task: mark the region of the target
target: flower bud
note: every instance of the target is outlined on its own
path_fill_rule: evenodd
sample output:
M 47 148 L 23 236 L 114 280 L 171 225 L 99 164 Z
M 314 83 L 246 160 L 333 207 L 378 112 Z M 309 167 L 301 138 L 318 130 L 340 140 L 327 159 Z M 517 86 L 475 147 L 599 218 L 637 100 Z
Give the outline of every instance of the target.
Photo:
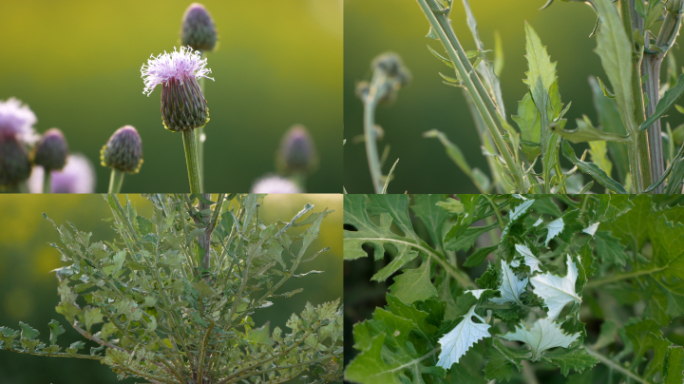
M 217 39 L 217 35 L 214 23 L 211 16 L 203 5 L 198 3 L 194 3 L 189 6 L 184 15 L 182 23 L 181 37 L 182 45 L 191 47 L 192 49 L 202 51 L 212 51 L 216 45 Z
M 101 163 L 103 166 L 113 168 L 126 173 L 137 173 L 143 163 L 142 154 L 142 146 L 141 139 L 137 131 L 134 127 L 128 125 L 119 129 L 112 135 L 107 143 L 101 150 Z
M 31 173 L 31 166 L 28 152 L 22 142 L 20 142 L 16 136 L 0 136 L 0 186 L 13 187 L 28 179 Z
M 403 65 L 401 58 L 395 53 L 391 52 L 388 52 L 381 54 L 374 58 L 370 66 L 375 70 L 379 70 L 383 71 L 386 75 L 390 77 L 394 77 L 398 75 Z
M 210 71 L 206 66 L 206 59 L 201 59 L 200 53 L 188 47 L 181 47 L 180 50 L 153 57 L 143 66 L 141 70 L 145 85 L 143 93 L 150 94 L 157 85 L 162 85 L 161 104 L 162 119 L 165 127 L 174 132 L 194 129 L 205 125 L 209 120 L 209 113 L 207 103 L 198 83 L 197 79 L 202 77 L 212 79 L 206 76 Z
M 318 161 L 316 150 L 314 143 L 305 127 L 299 125 L 295 125 L 289 129 L 283 137 L 281 143 L 278 153 L 276 163 L 276 167 L 282 172 L 286 174 L 297 173 L 297 172 L 308 173 L 316 168 Z
M 68 146 L 65 138 L 62 132 L 56 128 L 52 128 L 44 134 L 36 146 L 34 154 L 34 164 L 41 166 L 49 170 L 59 170 L 64 167 L 68 154 Z
M 285 178 L 277 176 L 267 176 L 260 179 L 255 182 L 252 188 L 252 193 L 268 194 L 266 193 L 275 194 L 294 194 L 303 193 L 303 191 L 293 182 Z
M 401 59 L 396 53 L 388 52 L 377 56 L 372 62 L 371 66 L 374 71 L 374 80 L 372 85 L 376 87 L 376 91 L 378 96 L 378 101 L 385 104 L 393 102 L 396 99 L 399 89 L 409 84 L 412 78 L 411 73 L 403 63 Z

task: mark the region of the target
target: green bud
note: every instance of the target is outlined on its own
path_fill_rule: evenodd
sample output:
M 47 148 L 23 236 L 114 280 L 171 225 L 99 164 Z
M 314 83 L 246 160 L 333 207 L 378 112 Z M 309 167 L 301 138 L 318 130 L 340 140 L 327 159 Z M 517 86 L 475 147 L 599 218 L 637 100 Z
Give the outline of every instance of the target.
M 195 77 L 186 77 L 181 83 L 180 79 L 172 78 L 162 85 L 161 105 L 162 119 L 165 127 L 169 130 L 176 132 L 185 130 L 189 130 L 204 126 L 209 120 L 209 113 L 207 103 Z
M 184 15 L 182 23 L 181 37 L 182 45 L 191 47 L 195 50 L 204 51 L 212 51 L 215 47 L 217 40 L 217 35 L 213 19 L 204 6 L 198 3 L 194 3 L 189 6 Z
M 143 162 L 142 155 L 142 145 L 140 137 L 135 128 L 131 126 L 124 126 L 116 131 L 111 137 L 108 142 L 101 150 L 101 163 L 103 166 L 113 168 L 126 173 L 138 173 Z

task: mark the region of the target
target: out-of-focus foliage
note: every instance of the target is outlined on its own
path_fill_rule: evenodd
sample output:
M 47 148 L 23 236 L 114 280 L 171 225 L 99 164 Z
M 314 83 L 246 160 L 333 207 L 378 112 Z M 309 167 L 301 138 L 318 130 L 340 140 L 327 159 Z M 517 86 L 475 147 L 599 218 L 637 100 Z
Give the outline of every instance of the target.
M 376 307 L 371 317 L 354 325 L 353 340 L 347 340 L 348 354 L 356 356 L 347 365 L 345 377 L 353 382 L 372 383 L 379 376 L 386 382 L 481 383 L 496 379 L 501 382 L 532 382 L 561 383 L 567 380 L 600 383 L 627 378 L 641 383 L 681 383 L 684 365 L 681 292 L 684 276 L 678 266 L 684 250 L 684 208 L 671 197 L 591 195 L 562 197 L 506 195 L 345 195 L 345 260 L 385 259 L 384 267 L 374 271 L 371 280 L 393 282 L 386 293 L 386 305 Z M 347 305 L 348 317 L 359 312 Z

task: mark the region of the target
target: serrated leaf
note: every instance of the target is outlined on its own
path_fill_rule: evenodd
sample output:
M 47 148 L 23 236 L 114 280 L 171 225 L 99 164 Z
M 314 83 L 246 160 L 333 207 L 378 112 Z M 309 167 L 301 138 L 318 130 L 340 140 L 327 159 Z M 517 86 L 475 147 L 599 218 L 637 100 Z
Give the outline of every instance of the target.
M 557 276 L 550 273 L 538 274 L 532 277 L 530 281 L 533 286 L 533 293 L 543 299 L 545 304 L 548 309 L 548 318 L 552 320 L 556 319 L 565 305 L 572 302 L 581 303 L 581 299 L 575 291 L 575 286 L 578 275 L 578 271 L 575 264 L 568 255 L 566 260 L 567 270 L 566 276 L 562 277 Z
M 616 102 L 604 95 L 596 79 L 592 77 L 589 80 L 592 90 L 595 108 L 598 113 L 599 121 L 602 131 L 624 136 L 626 131 L 620 117 Z M 607 146 L 616 169 L 620 180 L 625 184 L 629 169 L 629 162 L 627 146 L 621 143 L 613 142 L 608 142 Z
M 615 5 L 609 0 L 595 0 L 594 5 L 599 15 L 600 24 L 597 36 L 597 45 L 596 52 L 601 59 L 602 64 L 613 88 L 622 120 L 629 133 L 635 133 L 639 127 L 634 118 L 634 102 L 631 90 L 632 62 L 633 47 L 622 23 L 621 18 Z
M 627 256 L 624 251 L 624 245 L 620 243 L 619 239 L 611 236 L 610 232 L 604 231 L 597 231 L 594 237 L 594 240 L 596 244 L 596 248 L 597 254 L 603 262 L 609 265 L 611 264 L 620 266 L 624 266 L 627 260 Z
M 48 323 L 50 330 L 50 343 L 51 345 L 55 345 L 57 343 L 57 339 L 60 335 L 65 333 L 65 329 L 62 327 L 58 321 L 53 319 L 54 320 L 51 320 L 49 324 Z
M 531 348 L 533 361 L 537 360 L 541 357 L 543 352 L 551 348 L 560 347 L 567 348 L 573 342 L 579 338 L 580 333 L 569 335 L 564 332 L 557 323 L 553 322 L 550 318 L 541 318 L 536 321 L 530 329 L 524 326 L 517 326 L 514 331 L 503 335 L 502 338 L 512 341 L 520 341 L 525 343 Z
M 529 248 L 525 245 L 519 244 L 515 244 L 515 248 L 518 253 L 523 256 L 525 264 L 529 266 L 532 274 L 536 271 L 542 272 L 539 266 L 541 262 L 538 258 L 534 256 Z
M 393 295 L 400 299 L 403 302 L 407 304 L 437 296 L 437 291 L 431 281 L 429 263 L 425 262 L 418 269 L 407 269 L 399 276 L 395 277 L 394 282 L 389 288 Z
M 580 171 L 590 175 L 598 182 L 610 190 L 617 193 L 626 194 L 627 192 L 622 185 L 607 175 L 603 170 L 593 163 L 583 161 L 577 158 L 575 152 L 567 141 L 562 141 L 562 152 L 565 158 L 577 166 Z
M 85 313 L 85 321 L 87 330 L 91 330 L 89 329 L 94 325 L 99 323 L 103 321 L 103 316 L 100 308 L 89 308 Z
M 479 248 L 472 254 L 466 260 L 463 265 L 466 267 L 471 267 L 476 266 L 482 263 L 488 255 L 495 251 L 498 247 L 498 245 L 494 245 L 494 246 Z
M 671 346 L 668 351 L 667 376 L 664 384 L 679 384 L 684 382 L 684 348 L 680 346 Z
M 565 226 L 564 222 L 562 217 L 553 221 L 547 225 L 547 236 L 545 241 L 545 245 L 547 248 L 550 241 L 564 230 Z
M 529 353 L 527 352 L 514 351 L 502 344 L 496 337 L 493 341 L 493 347 L 487 349 L 487 355 L 489 359 L 484 369 L 485 379 L 490 380 L 508 381 L 514 372 L 520 372 L 522 368 L 522 360 L 529 358 Z
M 422 194 L 414 196 L 414 203 L 411 207 L 411 209 L 414 213 L 425 225 L 433 242 L 438 249 L 443 247 L 444 231 L 444 225 L 449 216 L 449 214 L 443 209 L 438 206 L 439 203 L 444 202 L 444 195 L 432 194 L 429 195 Z M 454 201 L 456 200 L 450 199 L 448 199 Z
M 29 325 L 25 323 L 20 321 L 19 323 L 21 328 L 21 339 L 24 340 L 32 340 L 36 338 L 36 337 L 40 335 L 40 332 Z
M 476 306 L 474 305 L 469 310 L 458 325 L 452 330 L 438 340 L 442 348 L 437 365 L 446 369 L 448 369 L 462 357 L 473 344 L 485 338 L 491 337 L 488 331 L 490 325 L 486 324 L 485 320 L 474 312 Z M 476 323 L 472 321 L 472 317 L 479 319 L 483 323 Z
M 528 281 L 527 277 L 522 279 L 518 278 L 507 263 L 502 259 L 501 264 L 502 271 L 501 276 L 501 281 L 499 287 L 501 297 L 490 299 L 494 302 L 498 304 L 515 303 L 522 306 L 521 295 L 525 292 Z
M 557 349 L 557 350 L 546 352 L 543 357 L 544 360 L 560 368 L 563 375 L 567 377 L 571 369 L 577 372 L 581 372 L 594 366 L 600 362 L 594 357 L 590 355 L 582 348 L 569 349 Z

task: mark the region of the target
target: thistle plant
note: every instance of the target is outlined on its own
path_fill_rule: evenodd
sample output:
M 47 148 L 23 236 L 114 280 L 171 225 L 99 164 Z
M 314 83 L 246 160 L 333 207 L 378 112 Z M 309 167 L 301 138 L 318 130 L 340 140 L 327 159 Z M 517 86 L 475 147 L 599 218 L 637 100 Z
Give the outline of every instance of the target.
M 253 314 L 280 302 L 302 291 L 282 292 L 282 285 L 292 278 L 301 278 L 321 271 L 301 271 L 302 267 L 328 248 L 313 253 L 308 250 L 319 233 L 321 223 L 331 211 L 313 211 L 314 207 L 308 204 L 287 223 L 266 224 L 260 221 L 260 195 L 218 195 L 214 202 L 206 195 L 148 195 L 155 211 L 151 217 L 139 216 L 130 201 L 122 203 L 116 195 L 103 196 L 112 209 L 113 224 L 119 238 L 112 241 L 94 241 L 89 233 L 80 231 L 72 225 L 56 225 L 62 245 L 54 244 L 66 265 L 56 270 L 61 300 L 56 310 L 82 337 L 99 345 L 83 354 L 84 342 L 78 341 L 65 348 L 58 344 L 58 337 L 66 331 L 59 321 L 51 320 L 49 342 L 40 340 L 38 331 L 22 321 L 18 330 L 0 326 L 0 349 L 30 355 L 97 360 L 109 366 L 120 378 L 137 377 L 152 383 L 213 384 L 242 383 L 281 383 L 306 373 L 311 382 L 323 383 L 341 377 L 341 309 L 338 301 L 315 305 L 308 303 L 300 314 L 292 314 L 284 329 L 254 322 Z M 299 235 L 287 230 L 293 227 L 305 228 Z
M 355 301 L 375 303 L 384 299 L 374 293 L 386 294 L 381 287 L 389 285 L 385 305 L 374 309 L 372 316 L 355 324 L 346 357 L 353 357 L 344 372 L 347 381 L 361 383 L 483 383 L 492 382 L 541 383 L 568 382 L 599 383 L 615 382 L 680 384 L 684 379 L 684 350 L 681 332 L 684 320 L 682 259 L 684 225 L 682 199 L 668 196 L 586 195 L 531 195 L 344 195 L 344 254 L 348 270 L 358 271 L 363 264 L 353 260 L 367 258 L 387 261 L 372 273 L 373 288 Z M 346 321 L 364 310 L 357 305 L 346 317 Z
M 503 66 L 503 50 L 499 39 L 494 49 L 494 60 L 490 59 L 478 32 L 476 20 L 467 0 L 461 0 L 476 50 L 465 51 L 450 22 L 450 10 L 456 5 L 453 0 L 416 0 L 430 26 L 427 37 L 438 41 L 444 51 L 428 45 L 432 54 L 454 71 L 453 75 L 440 74 L 443 83 L 463 90 L 488 162 L 490 178 L 481 170 L 471 167 L 458 146 L 449 139 L 446 133 L 434 130 L 425 133 L 424 137 L 437 138 L 444 146 L 448 155 L 482 193 L 496 192 L 545 193 L 587 192 L 598 182 L 607 193 L 681 193 L 684 177 L 684 146 L 677 151 L 671 129 L 663 130 L 660 119 L 665 116 L 684 92 L 684 79 L 680 75 L 670 51 L 679 32 L 684 1 L 640 0 L 594 0 L 587 2 L 597 14 L 597 22 L 593 34 L 597 42 L 596 52 L 599 56 L 608 81 L 599 78 L 590 80 L 599 120 L 599 128 L 587 117 L 577 120 L 575 128 L 568 128 L 565 116 L 570 107 L 561 100 L 557 78 L 556 63 L 552 62 L 540 38 L 530 24 L 525 23 L 526 55 L 529 69 L 524 80 L 529 89 L 518 104 L 517 116 L 511 116 L 517 130 L 508 121 L 499 79 Z M 570 143 L 588 143 L 589 147 L 579 158 Z M 668 81 L 661 84 L 661 63 L 668 57 Z M 573 179 L 581 179 L 581 174 L 589 175 L 590 180 L 577 186 Z M 561 156 L 572 164 L 572 169 L 561 168 Z M 369 159 L 373 173 L 378 174 L 370 150 Z M 373 125 L 365 122 L 365 132 Z M 374 181 L 374 188 L 377 194 L 379 185 Z
M 143 162 L 142 155 L 142 143 L 139 135 L 136 129 L 131 126 L 124 126 L 115 132 L 101 151 L 101 162 L 102 166 L 112 168 L 109 189 L 109 193 L 119 193 L 122 185 L 125 173 L 138 173 Z
M 162 120 L 165 128 L 173 132 L 181 132 L 182 134 L 191 192 L 199 194 L 202 190 L 202 175 L 199 164 L 199 157 L 195 129 L 202 127 L 209 121 L 209 112 L 207 104 L 197 79 L 206 78 L 213 79 L 206 76 L 212 71 L 206 67 L 207 60 L 201 58 L 201 54 L 189 47 L 182 47 L 178 50 L 162 54 L 157 57 L 152 56 L 147 63 L 142 66 L 141 71 L 145 85 L 143 93 L 149 96 L 158 85 L 162 85 L 161 98 L 161 104 Z

